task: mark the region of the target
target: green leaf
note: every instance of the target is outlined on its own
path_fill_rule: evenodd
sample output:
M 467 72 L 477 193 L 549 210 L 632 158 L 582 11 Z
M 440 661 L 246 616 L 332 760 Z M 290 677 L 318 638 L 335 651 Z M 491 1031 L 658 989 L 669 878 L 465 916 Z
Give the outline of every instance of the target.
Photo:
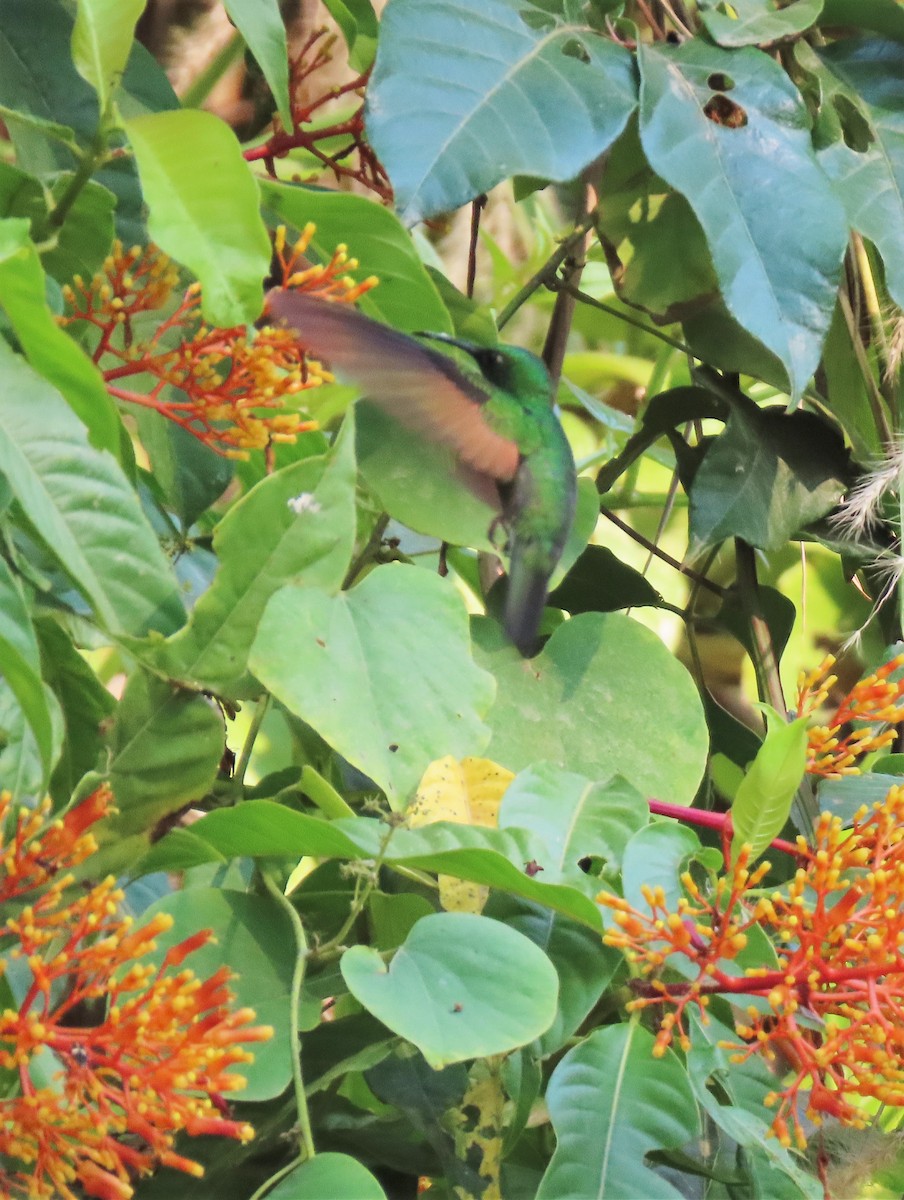
M 627 608 L 647 606 L 659 607 L 664 599 L 638 570 L 621 561 L 608 547 L 588 545 L 560 584 L 548 595 L 547 604 L 561 608 L 574 615 L 584 612 L 607 612 Z
M 386 1194 L 374 1176 L 359 1162 L 349 1155 L 333 1152 L 321 1152 L 283 1177 L 276 1187 L 266 1193 L 268 1200 L 321 1200 L 325 1197 L 353 1197 L 357 1200 L 386 1200 Z
M 636 106 L 636 89 L 630 55 L 580 22 L 530 22 L 518 0 L 439 0 L 426 6 L 418 0 L 393 0 L 383 15 L 374 73 L 368 91 L 367 135 L 393 181 L 397 204 L 406 225 L 456 207 L 518 173 L 560 182 L 573 178 L 616 139 Z
M 55 744 L 54 725 L 41 676 L 38 645 L 30 614 L 21 588 L 4 559 L 0 558 L 0 674 L 14 695 L 31 730 L 37 747 L 46 780 L 49 776 L 55 755 L 60 748 Z
M 752 404 L 734 408 L 723 433 L 710 445 L 695 476 L 690 492 L 690 555 L 730 537 L 739 537 L 762 550 L 778 550 L 806 525 L 826 515 L 839 502 L 849 486 L 850 460 L 840 435 L 816 414 L 800 411 L 789 414 L 779 409 L 759 410 Z
M 820 811 L 840 817 L 845 824 L 849 824 L 859 809 L 865 805 L 869 807 L 885 800 L 891 788 L 901 784 L 901 776 L 872 771 L 863 775 L 849 776 L 834 780 L 828 779 L 820 781 L 818 797 Z
M 102 113 L 108 110 L 112 92 L 125 68 L 133 42 L 135 26 L 145 7 L 146 0 L 79 0 L 72 36 L 72 58 L 77 71 L 96 91 Z
M 265 206 L 279 219 L 290 223 L 300 230 L 312 221 L 317 227 L 310 245 L 320 262 L 329 262 L 338 245 L 347 244 L 358 265 L 353 275 L 358 281 L 374 275 L 380 282 L 379 286 L 363 295 L 357 305 L 362 311 L 403 331 L 453 332 L 452 323 L 435 284 L 424 266 L 408 232 L 390 211 L 371 200 L 344 193 L 326 191 L 259 178 L 258 183 Z
M 492 679 L 471 661 L 466 613 L 458 595 L 443 579 L 414 567 L 392 564 L 374 570 L 351 591 L 334 597 L 322 589 L 290 586 L 277 591 L 264 612 L 248 663 L 254 674 L 289 710 L 314 727 L 326 741 L 385 790 L 394 808 L 401 807 L 430 762 L 449 753 L 458 758 L 483 751 L 489 732 L 481 720 L 493 699 Z
M 457 475 L 454 458 L 449 450 L 405 428 L 371 403 L 362 400 L 357 406 L 357 451 L 361 473 L 367 485 L 385 511 L 416 532 L 443 540 L 452 545 L 462 545 L 486 552 L 496 552 L 488 533 L 499 511 L 467 487 Z
M 641 140 L 652 169 L 687 198 L 705 233 L 725 302 L 733 317 L 784 363 L 794 398 L 801 394 L 816 367 L 830 323 L 847 239 L 847 221 L 831 186 L 816 163 L 808 128 L 808 115 L 800 95 L 780 66 L 752 47 L 729 52 L 695 39 L 677 47 L 638 47 L 641 70 Z
M 213 325 L 229 328 L 256 320 L 262 306 L 262 282 L 270 267 L 271 246 L 258 209 L 258 195 L 254 180 L 235 135 L 224 122 L 212 114 L 194 109 L 136 117 L 125 122 L 125 128 L 135 154 L 144 196 L 150 211 L 147 234 L 168 254 L 188 268 L 201 283 L 203 317 Z
M 110 762 L 104 774 L 113 792 L 117 812 L 95 829 L 101 849 L 99 858 L 91 858 L 91 870 L 99 873 L 102 858 L 105 870 L 121 870 L 146 850 L 153 827 L 165 817 L 205 795 L 215 779 L 225 747 L 223 715 L 212 701 L 199 694 L 173 688 L 170 684 L 142 671 L 130 677 L 117 710 L 110 736 Z
M 689 860 L 700 853 L 701 844 L 694 830 L 673 820 L 656 820 L 634 834 L 625 849 L 622 867 L 622 893 L 633 906 L 645 912 L 649 907 L 643 893 L 645 887 L 662 888 L 668 909 L 674 910 L 685 893 L 678 878 Z
M 62 708 L 65 732 L 62 750 L 51 781 L 51 791 L 56 801 L 67 801 L 84 775 L 97 767 L 102 751 L 102 731 L 116 706 L 113 696 L 101 682 L 65 632 L 52 617 L 41 617 L 36 623 L 41 652 L 42 668 L 45 680 L 56 696 Z
M 904 13 L 898 0 L 825 0 L 819 24 L 823 26 L 850 26 L 857 30 L 870 29 L 899 41 L 904 41 Z
M 43 271 L 35 248 L 29 237 L 29 223 L 23 219 L 0 220 L 0 300 L 20 343 L 32 366 L 61 392 L 88 431 L 92 446 L 118 455 L 122 423 L 98 370 L 81 349 L 56 323 L 47 304 Z
M 475 1057 L 505 1053 L 543 1034 L 555 1017 L 558 980 L 549 958 L 522 934 L 488 918 L 464 913 L 435 913 L 417 922 L 406 940 L 387 965 L 377 951 L 362 945 L 350 948 L 341 959 L 342 976 L 355 998 L 392 1030 L 414 1043 L 434 1069 Z
M 823 1195 L 819 1181 L 811 1174 L 805 1157 L 780 1145 L 770 1129 L 775 1110 L 764 1103 L 765 1097 L 775 1089 L 775 1079 L 767 1065 L 754 1054 L 741 1063 L 731 1062 L 727 1046 L 739 1040 L 733 1030 L 709 1014 L 705 1027 L 694 1014 L 691 1020 L 692 1046 L 687 1058 L 689 1079 L 697 1101 L 716 1125 L 740 1146 L 761 1152 L 774 1170 L 779 1171 L 799 1189 L 798 1194 L 816 1200 Z M 728 1096 L 729 1103 L 719 1102 L 719 1094 Z
M 41 259 L 46 271 L 61 283 L 69 283 L 77 273 L 88 280 L 100 268 L 112 245 L 114 234 L 114 215 L 118 198 L 109 189 L 91 179 L 79 193 L 51 243 L 41 249 Z M 56 205 L 70 186 L 74 175 L 65 171 L 52 184 L 50 190 L 51 202 Z
M 228 987 L 235 997 L 232 1008 L 252 1007 L 256 1015 L 255 1025 L 272 1025 L 274 1037 L 253 1045 L 254 1062 L 236 1064 L 236 1073 L 247 1079 L 247 1088 L 226 1095 L 233 1100 L 260 1101 L 281 1095 L 291 1080 L 290 1004 L 294 959 L 294 933 L 286 911 L 268 895 L 250 894 L 223 888 L 193 888 L 173 893 L 149 908 L 141 917 L 149 918 L 161 911 L 173 916 L 173 929 L 155 939 L 158 946 L 151 958 L 160 963 L 168 949 L 202 929 L 212 929 L 216 939 L 189 955 L 184 965 L 204 980 L 224 966 L 233 974 Z
M 622 961 L 620 953 L 602 944 L 599 934 L 548 909 L 528 901 L 505 898 L 493 895 L 485 913 L 503 922 L 528 938 L 548 956 L 559 977 L 558 1009 L 553 1023 L 540 1037 L 537 1052 L 539 1056 L 545 1058 L 559 1050 L 575 1032 L 601 996 Z
M 646 1165 L 645 1156 L 653 1150 L 677 1148 L 699 1133 L 698 1109 L 685 1070 L 671 1050 L 661 1058 L 653 1058 L 654 1036 L 635 1022 L 598 1029 L 565 1056 L 554 1071 L 545 1097 L 558 1143 L 537 1192 L 537 1200 L 592 1196 L 602 1200 L 677 1200 L 681 1193 Z
M 542 759 L 559 764 L 595 781 L 618 774 L 645 795 L 666 795 L 676 803 L 689 802 L 695 793 L 704 769 L 708 740 L 701 703 L 692 679 L 656 635 L 623 614 L 587 614 L 572 618 L 556 630 L 540 654 L 530 661 L 523 660 L 488 621 L 478 621 L 475 626 L 479 663 L 494 673 L 498 684 L 497 700 L 486 719 L 494 734 L 485 755 L 516 772 Z M 657 754 L 650 754 L 649 729 L 655 725 Z
M 289 55 L 285 25 L 283 21 L 278 0 L 224 0 L 224 7 L 232 22 L 238 29 L 261 69 L 274 98 L 283 127 L 287 130 L 292 130 L 293 122 L 289 88 Z
M 732 0 L 729 5 L 722 0 L 700 0 L 701 18 L 710 36 L 723 47 L 736 47 L 771 42 L 799 34 L 810 28 L 817 20 L 823 7 L 823 0 L 792 0 L 779 9 L 769 0 Z
M 364 72 L 372 63 L 376 49 L 378 32 L 378 22 L 371 0 L 324 0 L 324 5 L 342 32 L 349 50 L 349 63 L 355 71 Z
M 141 863 L 142 871 L 188 866 L 209 861 L 221 862 L 236 857 L 329 858 L 366 859 L 380 855 L 387 865 L 410 867 L 451 875 L 512 893 L 552 908 L 599 932 L 602 928 L 600 913 L 593 900 L 599 884 L 586 873 L 562 883 L 563 873 L 551 856 L 543 863 L 548 850 L 543 842 L 524 829 L 510 828 L 503 830 L 441 822 L 417 830 L 395 829 L 387 847 L 383 845 L 387 827 L 380 821 L 364 818 L 330 821 L 296 812 L 267 800 L 248 801 L 235 809 L 213 811 L 191 826 L 191 831 L 179 830 L 167 835 Z M 177 861 L 169 844 L 175 840 L 182 858 Z M 531 862 L 544 870 L 528 873 L 526 868 Z
M 112 633 L 143 634 L 153 627 L 168 632 L 183 622 L 184 613 L 173 574 L 129 484 L 113 458 L 89 445 L 85 429 L 58 393 L 0 340 L 0 364 L 5 394 L 0 410 L 0 469 L 32 527 L 95 610 L 99 620 Z
M 779 719 L 779 724 L 769 730 L 754 760 L 739 787 L 731 807 L 733 833 L 732 853 L 735 858 L 743 844 L 752 846 L 751 862 L 759 857 L 783 828 L 789 816 L 793 799 L 806 771 L 809 718 L 799 718 L 787 724 Z
M 814 70 L 824 93 L 818 129 L 821 145 L 818 156 L 822 167 L 835 184 L 852 226 L 875 243 L 885 262 L 887 287 L 898 305 L 904 305 L 904 91 L 900 75 L 901 44 L 872 38 L 837 42 L 816 52 L 800 46 L 797 58 L 806 69 Z
M 260 689 L 248 672 L 248 656 L 262 614 L 273 593 L 292 580 L 302 586 L 338 591 L 349 565 L 355 537 L 354 425 L 348 420 L 328 455 L 305 459 L 270 475 L 234 504 L 215 530 L 214 547 L 221 563 L 213 584 L 194 607 L 188 625 L 147 655 L 145 660 L 174 679 L 232 698 L 258 694 Z
M 589 855 L 602 858 L 616 870 L 620 867 L 625 848 L 632 836 L 649 822 L 649 808 L 643 795 L 617 776 L 604 782 L 593 783 L 552 763 L 541 763 L 520 772 L 506 790 L 499 815 L 499 828 L 524 828 L 541 838 L 548 852 L 542 859 L 543 872 L 553 868 L 556 878 L 573 879 L 583 873 L 579 863 Z

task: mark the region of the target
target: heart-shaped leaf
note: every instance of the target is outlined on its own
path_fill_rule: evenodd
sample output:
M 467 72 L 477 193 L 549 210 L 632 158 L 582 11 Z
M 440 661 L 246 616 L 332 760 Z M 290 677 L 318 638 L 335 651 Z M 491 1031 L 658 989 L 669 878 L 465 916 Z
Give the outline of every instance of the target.
M 466 913 L 437 913 L 419 920 L 388 966 L 378 952 L 366 946 L 353 946 L 341 959 L 342 974 L 352 994 L 388 1027 L 416 1045 L 434 1069 L 476 1057 L 505 1053 L 538 1037 L 551 1025 L 556 1013 L 558 977 L 547 956 L 525 936 L 497 921 Z

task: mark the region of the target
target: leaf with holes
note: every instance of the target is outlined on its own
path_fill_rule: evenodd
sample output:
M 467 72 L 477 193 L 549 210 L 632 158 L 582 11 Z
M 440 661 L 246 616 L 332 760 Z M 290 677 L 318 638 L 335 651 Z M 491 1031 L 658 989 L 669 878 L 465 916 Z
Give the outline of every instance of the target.
M 650 1151 L 675 1149 L 699 1133 L 698 1111 L 686 1071 L 672 1050 L 659 1058 L 653 1058 L 654 1036 L 637 1023 L 600 1027 L 567 1054 L 555 1068 L 545 1097 L 558 1144 L 536 1194 L 538 1200 L 593 1196 L 601 1200 L 626 1200 L 642 1196 L 646 1200 L 676 1200 L 682 1194 L 644 1162 Z
M 583 23 L 558 19 L 510 0 L 396 0 L 384 11 L 374 72 L 368 91 L 367 129 L 369 138 L 392 180 L 399 212 L 407 224 L 458 207 L 512 175 L 522 174 L 555 181 L 568 181 L 602 153 L 620 133 L 636 105 L 636 87 L 630 54 Z
M 767 43 L 795 36 L 812 27 L 823 9 L 823 0 L 793 0 L 779 8 L 770 0 L 700 0 L 700 16 L 711 37 L 722 46 L 735 47 Z
M 852 226 L 876 244 L 885 264 L 887 288 L 898 305 L 904 305 L 904 77 L 901 70 L 902 52 L 900 44 L 877 39 L 853 39 L 834 43 L 815 52 L 803 43 L 797 49 L 798 62 L 816 75 L 823 93 L 817 132 L 820 164 L 835 184 Z
M 782 68 L 753 47 L 728 52 L 695 39 L 680 46 L 637 47 L 641 73 L 641 140 L 652 169 L 686 197 L 704 231 L 725 302 L 733 317 L 783 363 L 793 396 L 798 398 L 815 370 L 830 325 L 847 237 L 847 220 L 831 186 L 816 161 L 809 133 L 809 117 L 801 96 Z

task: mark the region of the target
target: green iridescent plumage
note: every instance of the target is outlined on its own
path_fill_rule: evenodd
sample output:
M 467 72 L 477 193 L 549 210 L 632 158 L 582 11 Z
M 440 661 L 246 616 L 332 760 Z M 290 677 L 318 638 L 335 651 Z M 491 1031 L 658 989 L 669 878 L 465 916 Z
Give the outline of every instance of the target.
M 466 472 L 469 485 L 484 498 L 494 500 L 509 538 L 510 568 L 503 622 L 507 633 L 523 654 L 534 649 L 549 579 L 560 558 L 574 518 L 576 491 L 575 469 L 570 447 L 552 407 L 551 381 L 543 363 L 528 351 L 512 347 L 483 347 L 438 335 L 416 338 L 395 331 L 344 305 L 331 303 L 276 288 L 267 297 L 267 312 L 293 329 L 306 349 L 361 389 L 363 395 L 401 423 L 452 450 Z M 454 359 L 435 347 L 444 341 L 467 353 Z

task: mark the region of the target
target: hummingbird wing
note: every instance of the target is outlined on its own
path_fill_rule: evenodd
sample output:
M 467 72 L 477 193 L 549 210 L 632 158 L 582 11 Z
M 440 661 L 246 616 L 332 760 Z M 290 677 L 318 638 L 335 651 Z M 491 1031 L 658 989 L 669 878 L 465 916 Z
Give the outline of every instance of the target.
M 305 350 L 363 390 L 361 394 L 408 428 L 452 450 L 461 462 L 478 473 L 504 483 L 514 479 L 521 456 L 516 443 L 494 431 L 487 420 L 485 407 L 489 396 L 451 358 L 421 345 L 415 340 L 365 316 L 348 305 L 328 302 L 285 289 L 271 289 L 266 298 L 266 313 L 294 330 Z

